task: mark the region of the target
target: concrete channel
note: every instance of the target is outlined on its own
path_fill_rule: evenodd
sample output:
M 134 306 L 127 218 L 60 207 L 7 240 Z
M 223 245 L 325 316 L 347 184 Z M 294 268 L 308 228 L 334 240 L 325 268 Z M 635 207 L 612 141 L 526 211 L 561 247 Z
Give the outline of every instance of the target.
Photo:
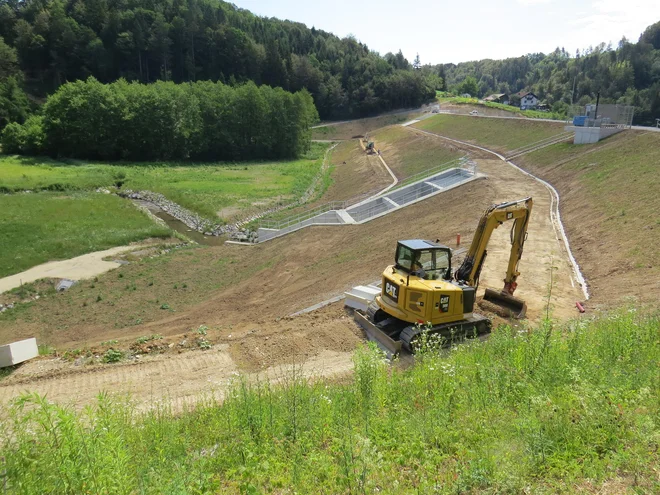
M 276 228 L 258 228 L 258 243 L 264 242 L 313 225 L 337 226 L 353 224 L 362 224 L 380 217 L 471 181 L 485 177 L 485 175 L 477 172 L 476 168 L 468 168 L 456 167 L 438 173 L 390 191 L 385 194 L 350 205 L 341 204 L 336 208 L 327 210 L 306 218 L 290 222 L 285 222 Z

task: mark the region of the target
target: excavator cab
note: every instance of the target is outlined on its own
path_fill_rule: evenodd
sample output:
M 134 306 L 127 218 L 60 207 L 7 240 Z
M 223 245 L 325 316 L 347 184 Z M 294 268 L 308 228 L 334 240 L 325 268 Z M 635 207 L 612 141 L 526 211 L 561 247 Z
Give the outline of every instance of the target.
M 451 279 L 451 251 L 448 247 L 425 240 L 407 240 L 398 242 L 395 257 L 395 267 L 409 274 L 425 280 L 439 280 L 443 279 L 447 280 Z

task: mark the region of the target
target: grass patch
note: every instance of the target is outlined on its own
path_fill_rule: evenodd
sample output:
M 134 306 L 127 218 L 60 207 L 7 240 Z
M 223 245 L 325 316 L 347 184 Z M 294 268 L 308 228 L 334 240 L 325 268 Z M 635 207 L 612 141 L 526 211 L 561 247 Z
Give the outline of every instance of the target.
M 37 328 L 36 333 L 32 331 L 40 342 L 63 348 L 72 345 L 71 335 L 77 335 L 79 341 L 97 342 L 107 340 L 106 331 L 123 329 L 124 333 L 138 338 L 145 334 L 136 329 L 136 325 L 152 323 L 161 319 L 174 310 L 181 312 L 209 299 L 215 291 L 240 282 L 280 262 L 283 257 L 280 253 L 260 261 L 244 256 L 239 250 L 221 250 L 187 246 L 135 261 L 121 268 L 124 277 L 119 279 L 114 271 L 99 276 L 96 280 L 79 283 L 62 293 L 51 292 L 41 297 L 38 301 L 16 305 L 12 310 L 0 313 L 0 341 L 14 341 L 29 328 Z
M 610 233 L 613 239 L 612 245 L 628 251 L 621 259 L 630 258 L 637 267 L 652 267 L 657 274 L 660 266 L 660 195 L 660 175 L 657 170 L 660 159 L 660 135 L 653 133 L 641 133 L 633 131 L 626 131 L 598 143 L 589 145 L 557 144 L 522 157 L 518 160 L 522 166 L 562 188 L 569 179 L 572 183 L 567 193 L 570 199 L 571 190 L 579 190 L 579 198 L 574 199 L 588 202 L 605 220 L 598 223 L 600 228 Z
M 150 237 L 169 237 L 169 230 L 157 225 L 129 202 L 115 196 L 81 192 L 71 194 L 51 193 L 0 195 L 0 277 L 20 272 L 33 266 L 52 260 L 65 259 L 91 252 L 127 244 Z M 30 290 L 28 286 L 17 290 Z
M 475 98 L 451 97 L 438 97 L 437 100 L 441 103 L 448 103 L 468 105 L 478 105 L 501 110 L 509 112 L 515 115 L 530 118 L 541 119 L 566 120 L 566 115 L 555 112 L 546 112 L 535 110 L 522 110 L 518 107 L 494 102 L 488 102 Z
M 459 158 L 464 154 L 445 142 L 436 138 L 424 136 L 400 126 L 393 126 L 374 132 L 371 137 L 374 141 L 376 148 L 380 149 L 387 164 L 395 173 L 400 180 Z
M 583 321 L 560 327 L 547 323 L 532 332 L 520 334 L 502 327 L 486 342 L 458 346 L 450 352 L 425 351 L 407 371 L 386 365 L 374 349 L 360 348 L 355 357 L 355 375 L 350 381 L 338 384 L 305 380 L 297 368 L 287 374 L 283 387 L 237 379 L 221 406 L 210 400 L 178 415 L 164 407 L 152 413 L 140 414 L 132 407 L 101 394 L 97 406 L 78 413 L 34 395 L 24 395 L 4 414 L 5 430 L 12 431 L 0 448 L 8 493 L 376 493 L 574 493 L 582 486 L 598 491 L 607 481 L 616 480 L 620 492 L 658 493 L 658 428 L 660 384 L 657 374 L 660 346 L 657 336 L 658 319 L 622 311 L 591 322 Z
M 562 133 L 563 129 L 563 123 L 537 122 L 530 120 L 522 120 L 473 117 L 469 116 L 449 115 L 437 115 L 412 125 L 420 129 L 445 136 L 486 146 L 502 152 L 516 149 Z
M 329 125 L 312 129 L 312 139 L 328 140 L 335 139 L 351 139 L 364 136 L 366 134 L 380 128 L 391 125 L 403 123 L 410 120 L 421 113 L 416 110 L 406 113 L 399 113 L 355 120 L 335 125 Z
M 54 160 L 5 156 L 0 157 L 0 191 L 45 190 L 88 190 L 100 187 L 120 186 L 125 189 L 141 190 L 146 189 L 164 194 L 167 198 L 208 218 L 217 220 L 217 212 L 224 208 L 233 207 L 244 209 L 254 208 L 254 203 L 270 202 L 278 200 L 292 200 L 299 197 L 305 192 L 320 169 L 324 153 L 328 145 L 324 143 L 313 143 L 310 151 L 300 159 L 291 161 L 230 164 L 187 164 L 160 162 L 112 164 L 108 163 L 75 161 L 59 162 Z

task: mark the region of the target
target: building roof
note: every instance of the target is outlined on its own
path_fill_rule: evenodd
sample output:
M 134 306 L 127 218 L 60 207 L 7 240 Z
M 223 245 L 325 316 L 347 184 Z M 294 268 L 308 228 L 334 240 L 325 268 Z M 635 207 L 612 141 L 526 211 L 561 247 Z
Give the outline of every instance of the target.
M 503 97 L 505 97 L 507 95 L 504 93 L 500 94 L 492 94 L 485 98 L 484 97 L 484 101 L 492 101 L 500 99 Z
M 533 96 L 533 97 L 538 99 L 538 98 L 535 94 L 530 91 L 526 91 L 524 90 L 517 93 L 515 94 L 522 99 L 523 98 L 527 96 Z

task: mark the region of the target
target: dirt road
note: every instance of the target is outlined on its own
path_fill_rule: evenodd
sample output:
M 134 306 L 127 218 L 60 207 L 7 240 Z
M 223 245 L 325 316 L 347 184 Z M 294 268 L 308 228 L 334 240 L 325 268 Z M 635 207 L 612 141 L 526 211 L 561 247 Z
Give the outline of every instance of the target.
M 115 256 L 130 251 L 138 250 L 149 245 L 137 245 L 122 246 L 86 254 L 67 260 L 47 262 L 20 273 L 6 277 L 0 279 L 0 293 L 6 292 L 23 284 L 30 283 L 43 278 L 64 278 L 74 280 L 79 280 L 96 276 L 118 267 L 120 264 L 113 261 L 103 261 L 104 258 Z

